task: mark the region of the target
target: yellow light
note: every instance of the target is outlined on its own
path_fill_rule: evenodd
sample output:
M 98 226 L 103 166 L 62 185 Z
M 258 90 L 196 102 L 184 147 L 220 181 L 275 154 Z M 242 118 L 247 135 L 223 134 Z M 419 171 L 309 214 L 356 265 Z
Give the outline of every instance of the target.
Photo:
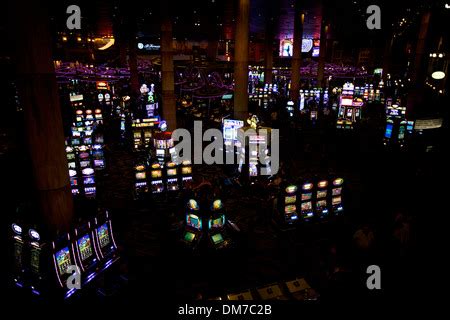
M 67 37 L 65 36 L 63 36 L 62 39 L 63 41 L 67 41 Z
M 82 38 L 81 40 L 81 37 L 77 37 L 77 41 L 80 42 L 81 42 Z

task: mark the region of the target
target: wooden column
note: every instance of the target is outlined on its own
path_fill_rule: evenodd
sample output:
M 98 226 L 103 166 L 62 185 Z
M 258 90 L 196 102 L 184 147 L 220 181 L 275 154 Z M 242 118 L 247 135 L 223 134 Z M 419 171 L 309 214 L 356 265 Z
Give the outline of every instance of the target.
M 169 132 L 177 128 L 175 99 L 174 88 L 174 76 L 173 53 L 172 42 L 173 44 L 172 26 L 172 22 L 168 14 L 164 12 L 163 20 L 161 26 L 161 59 L 162 89 L 163 119 L 166 120 Z
M 245 120 L 248 116 L 248 66 L 249 22 L 249 14 L 250 0 L 239 0 L 235 39 L 234 56 L 234 75 L 235 79 L 234 100 L 234 115 L 236 119 Z
M 300 82 L 300 71 L 302 60 L 302 44 L 303 32 L 304 14 L 300 12 L 298 1 L 296 1 L 295 15 L 294 20 L 294 34 L 293 45 L 292 68 L 291 77 L 290 98 L 296 105 L 298 101 L 299 96 Z
M 73 218 L 73 203 L 68 172 L 68 167 L 65 150 L 63 127 L 55 74 L 51 51 L 52 46 L 48 23 L 49 19 L 41 3 L 34 1 L 15 2 L 10 13 L 13 18 L 11 25 L 16 33 L 17 59 L 17 81 L 20 101 L 24 109 L 27 143 L 33 171 L 34 182 L 40 212 L 50 231 L 68 231 Z

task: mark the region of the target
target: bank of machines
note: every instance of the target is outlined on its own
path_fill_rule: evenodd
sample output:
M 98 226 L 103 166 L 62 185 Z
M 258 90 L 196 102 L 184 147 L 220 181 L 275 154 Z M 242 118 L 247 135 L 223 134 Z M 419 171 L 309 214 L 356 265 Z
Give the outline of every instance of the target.
M 13 248 L 13 285 L 36 296 L 48 296 L 66 299 L 81 291 L 85 288 L 96 278 L 119 260 L 119 254 L 113 231 L 111 219 L 107 210 L 103 210 L 94 219 L 82 222 L 69 232 L 60 234 L 53 240 L 46 239 L 36 228 L 18 223 L 11 224 L 11 241 Z
M 226 212 L 223 203 L 221 199 L 214 199 L 209 207 L 204 208 L 200 207 L 199 203 L 194 198 L 187 201 L 185 216 L 185 226 L 183 232 L 181 241 L 185 244 L 187 248 L 195 250 L 201 247 L 207 247 L 216 250 L 230 247 L 233 242 L 230 235 L 233 231 L 238 231 L 238 230 L 234 223 L 227 220 Z
M 305 178 L 293 183 L 285 183 L 279 195 L 275 200 L 274 210 L 275 214 L 275 223 L 283 225 L 294 225 L 300 222 L 318 221 L 322 221 L 334 216 L 338 216 L 342 214 L 344 210 L 342 195 L 344 179 L 340 177 L 324 178 L 319 178 Z
M 413 122 L 407 120 L 406 115 L 406 107 L 402 105 L 401 100 L 397 99 L 387 98 L 385 108 L 386 106 L 386 125 L 383 140 L 384 145 L 389 147 L 392 146 L 396 146 L 402 149 L 405 145 L 407 139 L 408 133 L 412 132 L 414 126 Z
M 135 174 L 135 194 L 139 197 L 145 194 L 159 194 L 167 192 L 174 192 L 182 189 L 186 189 L 192 180 L 192 167 L 191 162 L 187 160 L 183 161 L 179 164 L 171 161 L 163 164 L 156 162 L 149 164 L 149 161 L 144 159 L 137 162 L 134 168 Z
M 361 119 L 361 115 L 362 109 L 364 105 L 364 100 L 356 96 L 354 91 L 355 87 L 354 87 L 353 83 L 345 83 L 342 89 L 342 92 L 340 96 L 338 113 L 336 127 L 339 129 L 353 129 L 355 124 Z

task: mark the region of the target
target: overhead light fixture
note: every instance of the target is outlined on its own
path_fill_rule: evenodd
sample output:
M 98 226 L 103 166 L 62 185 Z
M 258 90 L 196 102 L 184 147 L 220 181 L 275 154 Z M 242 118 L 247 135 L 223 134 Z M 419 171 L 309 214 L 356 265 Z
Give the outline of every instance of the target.
M 440 80 L 446 77 L 445 73 L 442 71 L 436 71 L 434 72 L 433 72 L 431 76 L 432 76 L 432 78 L 436 80 Z

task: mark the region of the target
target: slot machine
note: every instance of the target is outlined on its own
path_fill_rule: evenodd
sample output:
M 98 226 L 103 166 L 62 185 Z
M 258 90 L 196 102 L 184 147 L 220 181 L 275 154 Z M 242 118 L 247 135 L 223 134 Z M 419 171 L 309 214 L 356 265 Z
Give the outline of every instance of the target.
M 95 120 L 92 110 L 88 109 L 89 110 L 85 110 L 85 116 L 84 123 L 86 127 L 91 127 L 93 124 Z
M 145 165 L 141 164 L 135 166 L 135 190 L 138 195 L 148 192 L 148 187 L 147 180 L 146 169 Z
M 297 197 L 297 193 L 298 187 L 295 185 L 289 185 L 284 189 L 284 193 L 283 198 L 281 202 L 282 203 L 282 207 L 281 209 L 283 213 L 284 217 L 284 221 L 289 224 L 291 224 L 297 221 L 298 219 Z
M 52 242 L 52 246 L 51 249 L 52 251 L 53 269 L 55 273 L 57 281 L 57 285 L 64 293 L 64 298 L 66 299 L 73 295 L 76 291 L 76 288 L 69 289 L 67 285 L 68 278 L 72 274 L 68 268 L 72 266 L 77 266 L 75 257 L 73 244 L 71 241 L 71 237 L 69 233 L 62 236 L 56 240 Z M 39 247 L 39 243 L 36 240 L 35 244 L 36 250 L 39 250 L 39 253 L 35 253 L 40 255 L 41 247 Z M 44 259 L 36 258 L 36 259 L 41 261 Z
M 342 178 L 336 178 L 332 181 L 331 188 L 331 209 L 334 214 L 337 215 L 341 214 L 343 211 L 343 203 L 342 199 L 343 189 L 343 185 L 344 179 Z
M 187 204 L 186 214 L 185 229 L 183 235 L 182 241 L 190 247 L 195 248 L 199 243 L 201 238 L 203 225 L 202 220 L 200 213 L 199 206 L 196 200 L 190 199 Z
M 114 236 L 111 219 L 107 210 L 104 210 L 98 214 L 98 215 L 94 220 L 94 236 L 96 245 L 98 250 L 99 258 L 102 262 L 101 270 L 104 270 L 108 268 L 120 258 L 116 242 Z
M 72 246 L 75 252 L 75 256 L 77 260 L 77 265 L 80 267 L 82 276 L 82 285 L 85 285 L 95 278 L 99 269 L 99 256 L 98 249 L 95 242 L 94 233 L 91 222 L 88 222 L 80 225 L 74 229 L 74 235 L 72 239 Z
M 230 241 L 225 231 L 226 215 L 222 201 L 219 198 L 213 201 L 210 209 L 211 215 L 208 220 L 208 227 L 210 244 L 216 249 L 224 248 L 230 245 Z
M 107 105 L 111 105 L 111 95 L 109 93 L 105 93 L 104 98 L 105 96 L 105 104 Z
M 142 139 L 142 132 L 139 130 L 133 130 L 133 132 L 134 146 L 135 150 L 139 150 L 142 144 L 143 144 Z M 133 125 L 135 125 L 134 123 Z
M 92 150 L 92 156 L 94 168 L 96 170 L 101 170 L 105 168 L 104 157 L 104 153 L 101 145 L 99 144 L 95 144 L 97 145 L 93 145 Z
M 75 151 L 73 147 L 67 146 L 66 149 L 66 155 L 68 163 L 68 168 L 74 170 L 76 170 L 76 155 Z
M 104 95 L 101 93 L 100 92 L 97 96 L 97 101 L 98 99 L 99 104 L 102 104 L 104 100 Z
M 168 191 L 175 191 L 179 190 L 178 176 L 178 172 L 177 165 L 173 162 L 168 162 L 166 166 L 166 179 L 167 177 L 166 184 L 167 184 L 166 189 Z
M 79 180 L 78 177 L 77 171 L 72 169 L 69 169 L 69 174 L 71 189 L 72 195 L 74 195 L 75 196 L 80 194 Z
M 25 276 L 26 278 L 25 269 L 25 253 L 24 255 L 25 249 L 25 245 L 23 235 L 23 227 L 16 223 L 12 223 L 10 233 L 11 243 L 13 244 L 12 249 L 13 262 L 12 267 L 12 271 L 13 281 L 14 285 L 20 288 L 24 288 L 25 284 Z
M 191 161 L 187 160 L 183 160 L 181 164 L 181 180 L 182 188 L 186 188 L 187 184 L 191 182 L 192 182 L 192 170 Z
M 400 120 L 398 131 L 397 139 L 399 144 L 401 148 L 404 147 L 406 130 L 407 128 L 407 122 L 406 120 L 402 120 L 401 122 Z
M 322 218 L 324 218 L 328 216 L 328 200 L 327 202 L 328 194 L 328 181 L 326 180 L 319 180 L 316 186 L 316 198 L 315 196 L 316 203 L 315 208 L 317 217 Z
M 301 185 L 300 196 L 300 212 L 302 220 L 307 221 L 311 220 L 314 216 L 314 212 L 312 203 L 313 193 L 314 184 L 311 182 L 305 182 Z
M 87 198 L 94 198 L 96 194 L 95 177 L 95 172 L 93 168 L 88 167 L 83 169 L 82 170 L 83 181 L 84 189 L 84 193 Z
M 83 169 L 91 167 L 91 156 L 89 147 L 85 146 L 86 145 L 81 145 L 78 149 L 78 158 L 79 166 L 82 170 Z
M 94 115 L 95 121 L 99 124 L 103 123 L 103 117 L 101 109 L 98 109 L 98 108 L 94 110 Z
M 154 193 L 160 193 L 164 191 L 164 186 L 162 174 L 162 168 L 160 164 L 158 163 L 154 163 L 151 167 L 151 192 Z

